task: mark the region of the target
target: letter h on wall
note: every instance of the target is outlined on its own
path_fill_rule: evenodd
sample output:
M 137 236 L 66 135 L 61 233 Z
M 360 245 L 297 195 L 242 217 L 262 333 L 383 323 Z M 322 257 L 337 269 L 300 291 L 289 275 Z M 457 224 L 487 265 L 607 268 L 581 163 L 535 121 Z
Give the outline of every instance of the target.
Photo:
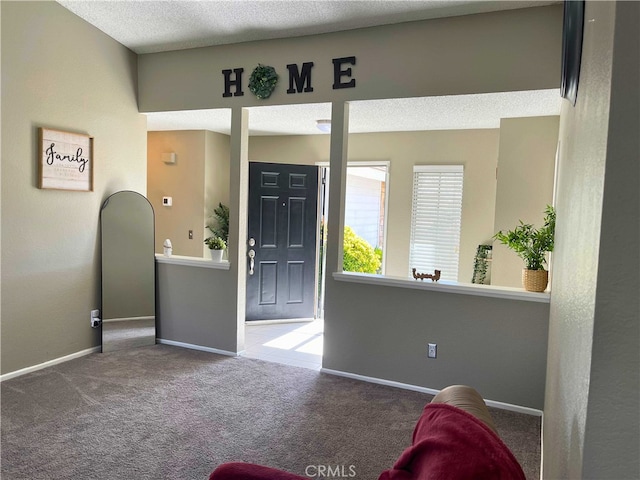
M 222 96 L 224 97 L 228 97 L 232 96 L 231 91 L 231 86 L 235 87 L 235 91 L 233 94 L 233 96 L 244 96 L 244 92 L 242 90 L 242 74 L 244 70 L 243 68 L 236 68 L 232 70 L 228 69 L 222 70 L 222 74 L 224 75 L 225 90 Z M 235 75 L 235 79 L 231 81 L 231 75 L 233 72 Z

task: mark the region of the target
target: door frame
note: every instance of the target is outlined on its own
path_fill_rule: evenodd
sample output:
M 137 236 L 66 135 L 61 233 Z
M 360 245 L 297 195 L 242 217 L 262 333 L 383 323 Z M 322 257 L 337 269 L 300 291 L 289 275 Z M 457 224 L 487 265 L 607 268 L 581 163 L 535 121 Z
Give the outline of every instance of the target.
M 387 253 L 388 209 L 390 187 L 390 161 L 352 161 L 347 163 L 347 167 L 386 167 L 385 184 L 384 212 L 385 218 L 383 230 L 383 237 L 384 245 L 381 270 L 383 276 L 385 272 Z M 330 162 L 317 162 L 315 163 L 320 169 L 320 180 L 318 184 L 320 190 L 318 197 L 319 210 L 318 215 L 318 241 L 317 254 L 319 257 L 320 245 L 321 225 L 322 213 L 328 220 L 329 177 Z M 324 318 L 324 302 L 326 274 L 326 255 L 323 255 L 322 263 L 317 272 L 317 277 L 322 276 L 317 303 L 318 315 Z M 325 201 L 328 209 L 324 212 Z M 324 180 L 324 179 L 326 179 L 326 186 Z
M 322 318 L 323 310 L 319 308 L 319 290 L 318 285 L 320 273 L 318 262 L 319 264 L 320 241 L 321 243 L 320 233 L 321 217 L 323 206 L 321 201 L 321 197 L 323 193 L 323 187 L 322 170 L 317 162 L 313 164 L 299 164 L 283 162 L 264 161 L 252 159 L 247 161 L 249 166 L 252 163 L 276 163 L 280 165 L 302 165 L 316 168 L 318 176 L 316 203 L 316 233 L 314 269 L 314 285 L 313 308 L 313 319 Z M 256 320 L 247 321 L 245 311 L 245 324 L 253 325 L 283 323 L 292 323 L 303 319 L 294 319 Z M 247 176 L 247 202 L 249 198 L 250 190 L 249 179 Z M 245 303 L 246 301 L 246 285 L 250 277 L 246 274 L 245 283 Z M 249 212 L 247 207 L 246 216 L 248 226 Z M 249 238 L 243 240 L 247 244 Z M 249 261 L 247 256 L 244 261 Z M 324 284 L 321 289 L 324 291 Z M 245 269 L 247 264 L 245 262 Z

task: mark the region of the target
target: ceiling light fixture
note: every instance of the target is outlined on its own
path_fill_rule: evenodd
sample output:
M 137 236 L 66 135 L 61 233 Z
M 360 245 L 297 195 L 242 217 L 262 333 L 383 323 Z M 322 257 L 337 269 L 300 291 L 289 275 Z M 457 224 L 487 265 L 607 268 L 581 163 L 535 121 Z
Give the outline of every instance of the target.
M 331 120 L 325 119 L 321 119 L 323 120 L 317 120 L 316 125 L 319 130 L 325 133 L 330 133 L 331 131 Z

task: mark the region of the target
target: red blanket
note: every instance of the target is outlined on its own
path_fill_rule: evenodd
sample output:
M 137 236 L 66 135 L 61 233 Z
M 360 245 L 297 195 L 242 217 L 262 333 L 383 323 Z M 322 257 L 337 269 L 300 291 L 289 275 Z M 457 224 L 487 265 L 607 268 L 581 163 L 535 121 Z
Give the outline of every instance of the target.
M 405 450 L 395 464 L 393 468 L 382 473 L 378 480 L 460 480 L 464 479 L 483 480 L 525 480 L 524 473 L 512 453 L 497 435 L 482 422 L 465 411 L 447 404 L 436 403 L 427 405 L 415 428 L 412 446 Z

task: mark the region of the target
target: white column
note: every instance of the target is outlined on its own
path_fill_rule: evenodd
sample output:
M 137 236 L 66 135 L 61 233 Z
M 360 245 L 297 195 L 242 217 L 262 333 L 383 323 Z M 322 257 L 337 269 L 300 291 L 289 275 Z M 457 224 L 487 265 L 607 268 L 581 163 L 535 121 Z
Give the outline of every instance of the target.
M 346 185 L 346 174 L 348 155 L 348 140 L 349 104 L 345 102 L 332 102 L 330 154 L 329 203 L 328 219 L 327 224 L 328 229 L 327 244 L 326 280 L 329 281 L 334 271 L 342 272 L 344 216 L 344 209 Z
M 246 289 L 246 247 L 247 225 L 248 183 L 248 127 L 249 113 L 246 108 L 234 107 L 232 110 L 230 148 L 230 210 L 228 255 L 230 266 L 231 281 L 237 284 L 236 296 L 237 314 L 237 352 L 244 350 Z

